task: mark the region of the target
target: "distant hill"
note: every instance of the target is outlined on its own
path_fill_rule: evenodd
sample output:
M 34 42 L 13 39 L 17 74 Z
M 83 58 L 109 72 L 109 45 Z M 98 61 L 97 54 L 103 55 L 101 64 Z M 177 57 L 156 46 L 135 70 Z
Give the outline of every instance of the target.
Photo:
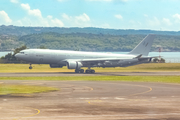
M 113 29 L 91 28 L 71 28 L 43 27 L 27 27 L 5 26 L 0 26 L 0 49 L 1 51 L 14 49 L 23 45 L 27 45 L 28 48 L 37 48 L 42 47 L 50 49 L 74 50 L 87 51 L 103 51 L 107 52 L 108 51 L 112 52 L 114 51 L 118 52 L 131 51 L 147 34 L 152 33 L 156 34 L 156 38 L 153 44 L 152 51 L 158 51 L 158 47 L 160 46 L 162 47 L 164 51 L 180 51 L 180 32 L 168 31 L 163 31 L 141 30 L 117 30 Z
M 180 35 L 180 31 L 177 32 L 173 31 L 163 31 L 145 30 L 140 30 L 126 29 L 128 30 L 120 29 L 111 29 L 95 28 L 91 27 L 83 28 L 75 28 L 77 27 L 72 28 L 68 28 L 52 27 L 23 27 L 11 26 L 13 25 L 7 26 L 3 25 L 1 26 L 0 27 L 0 35 L 9 35 L 22 36 L 30 34 L 39 33 L 55 32 L 58 33 L 62 34 L 71 33 L 85 33 L 98 34 L 102 34 L 119 35 L 126 35 L 137 34 L 146 35 L 150 33 L 161 35 Z
M 37 48 L 41 46 L 45 46 L 47 48 L 52 49 L 71 50 L 91 51 L 119 51 L 117 52 L 124 51 L 130 51 L 147 35 L 117 35 L 101 34 L 73 33 L 66 34 L 52 33 L 42 33 L 40 34 L 34 34 L 23 36 L 19 38 L 18 42 L 23 43 L 24 43 L 30 48 Z M 158 47 L 162 45 L 163 50 L 166 51 L 180 51 L 180 36 L 164 35 L 157 35 L 155 39 L 152 47 L 152 51 L 158 51 Z

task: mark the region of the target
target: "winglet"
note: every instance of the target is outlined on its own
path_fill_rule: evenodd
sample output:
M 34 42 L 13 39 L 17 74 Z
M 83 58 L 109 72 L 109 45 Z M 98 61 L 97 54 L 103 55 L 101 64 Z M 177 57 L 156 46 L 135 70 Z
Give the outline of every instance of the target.
M 150 50 L 154 39 L 155 38 L 155 34 L 150 34 L 148 35 L 134 48 L 129 54 L 137 55 L 142 54 L 144 56 L 148 56 Z

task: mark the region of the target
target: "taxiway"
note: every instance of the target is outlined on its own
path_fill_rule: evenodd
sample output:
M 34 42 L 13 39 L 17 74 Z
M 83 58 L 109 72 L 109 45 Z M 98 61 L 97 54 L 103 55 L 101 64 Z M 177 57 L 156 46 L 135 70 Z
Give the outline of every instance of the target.
M 18 84 L 31 85 L 50 86 L 59 88 L 62 90 L 53 92 L 28 95 L 12 95 L 0 96 L 0 120 L 65 120 L 119 120 L 123 119 L 124 120 L 128 119 L 135 120 L 172 120 L 180 120 L 180 85 L 178 84 L 149 83 L 133 82 L 105 82 L 83 81 L 28 81 L 12 80 L 2 81 L 1 79 L 0 84 Z
M 33 73 L 35 72 L 27 73 L 0 73 L 0 77 L 36 77 L 40 76 L 38 77 L 54 76 L 180 76 L 180 72 L 171 72 L 167 71 L 169 72 L 98 72 L 94 74 L 77 73 L 71 72 L 39 72 Z

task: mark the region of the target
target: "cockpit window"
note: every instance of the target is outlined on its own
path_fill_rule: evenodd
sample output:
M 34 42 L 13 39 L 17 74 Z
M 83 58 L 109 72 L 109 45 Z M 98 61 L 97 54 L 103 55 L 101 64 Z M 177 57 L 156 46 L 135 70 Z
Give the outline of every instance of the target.
M 24 52 L 19 52 L 22 54 L 24 54 Z

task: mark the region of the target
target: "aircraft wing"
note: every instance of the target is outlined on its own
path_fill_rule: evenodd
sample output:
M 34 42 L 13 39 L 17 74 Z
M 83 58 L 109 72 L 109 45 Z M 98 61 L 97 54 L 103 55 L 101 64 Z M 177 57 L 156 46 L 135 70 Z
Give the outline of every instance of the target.
M 125 60 L 125 58 L 96 58 L 92 59 L 67 59 L 63 61 L 71 61 L 84 62 L 89 62 L 102 61 L 112 61 Z M 126 59 L 127 59 L 127 58 L 126 57 Z
M 136 59 L 141 61 L 142 60 L 155 58 L 158 56 L 154 57 L 146 56 L 142 56 L 142 54 L 135 56 L 131 58 L 94 58 L 90 59 L 92 58 L 88 59 L 66 59 L 62 61 L 66 62 L 70 62 L 73 61 L 82 63 L 84 65 L 93 65 L 101 63 L 103 63 L 108 62 L 106 63 L 111 62 L 116 62 L 129 60 Z
M 85 63 L 86 62 L 97 62 L 112 61 L 117 61 L 131 59 L 147 59 L 159 57 L 160 56 L 152 56 L 154 57 L 150 56 L 142 56 L 142 54 L 138 55 L 136 57 L 130 58 L 99 58 L 85 59 L 68 59 L 62 60 L 68 62 L 69 61 L 73 61 Z
M 79 62 L 83 64 L 91 64 L 91 65 L 99 63 L 103 63 L 107 61 L 110 62 L 114 62 L 122 60 L 126 60 L 129 58 L 99 58 L 95 59 L 69 59 L 63 60 L 67 62 L 74 61 Z
M 131 58 L 94 58 L 90 59 L 92 58 L 88 59 L 68 59 L 62 60 L 66 62 L 70 61 L 83 62 L 98 62 L 111 61 L 127 60 L 128 59 L 142 59 L 155 58 L 155 57 L 146 56 L 148 57 L 144 56 L 146 57 L 143 56 L 142 58 L 142 54 L 135 56 Z

